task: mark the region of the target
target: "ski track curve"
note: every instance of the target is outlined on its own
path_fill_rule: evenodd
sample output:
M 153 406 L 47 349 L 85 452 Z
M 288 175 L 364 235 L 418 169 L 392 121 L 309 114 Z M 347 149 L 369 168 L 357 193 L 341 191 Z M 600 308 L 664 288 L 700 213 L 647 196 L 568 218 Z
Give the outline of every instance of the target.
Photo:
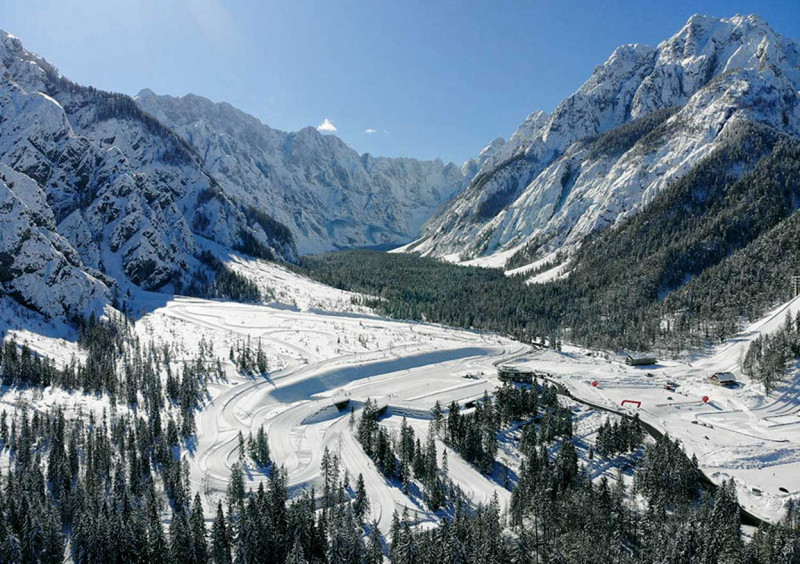
M 519 354 L 528 347 L 499 337 L 433 325 L 412 324 L 368 316 L 336 316 L 258 306 L 180 299 L 165 307 L 165 314 L 196 328 L 259 339 L 264 349 L 279 357 L 283 367 L 266 377 L 243 379 L 229 360 L 224 363 L 230 384 L 212 384 L 212 399 L 203 407 L 198 417 L 198 440 L 194 450 L 187 454 L 191 459 L 190 480 L 210 510 L 224 496 L 233 464 L 239 459 L 238 433 L 246 438 L 263 425 L 267 432 L 272 460 L 287 470 L 289 492 L 297 492 L 319 484 L 320 464 L 325 447 L 340 457 L 341 465 L 352 477 L 363 475 L 370 500 L 370 520 L 376 520 L 382 533 L 388 533 L 394 512 L 406 509 L 420 522 L 437 518 L 387 480 L 363 451 L 349 428 L 349 409 L 336 409 L 335 403 L 350 399 L 358 406 L 368 398 L 397 406 L 398 412 L 425 413 L 436 399 L 466 402 L 497 386 L 497 379 L 464 380 L 459 374 L 475 371 L 490 371 L 498 364 Z M 327 359 L 287 340 L 298 335 L 329 345 L 341 336 L 380 335 L 388 331 L 402 331 L 415 341 L 395 345 L 391 334 L 374 349 L 363 351 L 338 351 Z M 467 465 L 455 452 L 449 452 L 451 476 L 475 503 L 487 503 L 496 490 L 502 511 L 507 506 L 510 494 Z M 255 488 L 266 476 L 263 471 L 245 463 L 246 488 Z M 419 417 L 414 424 L 422 438 L 427 432 L 428 420 Z

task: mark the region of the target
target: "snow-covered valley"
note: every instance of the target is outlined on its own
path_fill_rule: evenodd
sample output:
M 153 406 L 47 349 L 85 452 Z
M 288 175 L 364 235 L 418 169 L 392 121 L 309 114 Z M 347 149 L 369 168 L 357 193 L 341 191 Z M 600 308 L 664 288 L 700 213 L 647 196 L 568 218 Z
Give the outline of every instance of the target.
M 230 366 L 227 382 L 210 385 L 210 398 L 198 418 L 198 442 L 191 460 L 193 487 L 203 492 L 211 508 L 225 491 L 230 477 L 231 465 L 238 457 L 237 435 L 240 430 L 246 436 L 263 425 L 268 432 L 273 460 L 287 469 L 291 489 L 310 488 L 320 473 L 320 460 L 325 446 L 341 454 L 342 462 L 353 477 L 364 473 L 370 497 L 374 501 L 373 516 L 387 533 L 393 511 L 407 506 L 424 519 L 427 512 L 386 481 L 362 451 L 348 428 L 349 404 L 356 408 L 369 397 L 387 406 L 389 411 L 425 419 L 434 402 L 467 401 L 477 399 L 496 384 L 496 378 L 464 379 L 465 372 L 490 374 L 495 362 L 525 351 L 525 346 L 501 338 L 444 328 L 383 320 L 376 317 L 287 311 L 271 307 L 177 299 L 145 317 L 137 327 L 153 337 L 167 338 L 171 335 L 201 336 L 215 344 L 215 349 L 226 351 L 235 339 L 259 340 L 268 351 L 271 365 L 278 367 L 266 378 L 243 378 Z M 488 482 L 477 471 L 463 464 L 459 477 L 464 479 L 465 490 L 475 492 L 479 503 L 492 496 L 483 486 Z M 253 488 L 265 477 L 255 469 L 246 477 Z
M 387 535 L 394 511 L 408 510 L 417 522 L 437 522 L 438 518 L 418 499 L 384 477 L 356 440 L 350 419 L 351 408 L 357 414 L 368 398 L 385 410 L 381 422 L 396 432 L 404 417 L 420 436 L 426 436 L 434 403 L 446 406 L 453 400 L 464 406 L 503 385 L 497 375 L 497 365 L 510 365 L 533 370 L 566 387 L 575 398 L 624 413 L 638 412 L 642 420 L 680 440 L 689 455 L 697 455 L 701 469 L 715 482 L 735 477 L 744 507 L 760 518 L 776 522 L 784 513 L 786 500 L 800 494 L 800 421 L 798 403 L 798 371 L 770 396 L 741 374 L 740 361 L 751 340 L 781 328 L 787 313 L 800 311 L 800 298 L 780 307 L 730 341 L 707 352 L 646 367 L 630 367 L 614 353 L 566 346 L 563 352 L 533 347 L 496 335 L 415 322 L 388 320 L 351 303 L 352 294 L 321 285 L 275 264 L 235 257 L 231 266 L 262 282 L 269 280 L 280 301 L 259 305 L 142 293 L 139 303 L 150 308 L 135 322 L 135 331 L 142 342 L 169 343 L 178 353 L 178 362 L 191 362 L 202 346 L 212 351 L 224 367 L 224 377 L 210 383 L 198 417 L 197 441 L 187 443 L 181 454 L 189 462 L 191 489 L 199 491 L 208 511 L 225 496 L 233 464 L 239 460 L 238 434 L 248 437 L 262 427 L 267 431 L 273 463 L 286 468 L 291 496 L 320 486 L 320 462 L 325 447 L 339 455 L 344 469 L 352 476 L 363 475 L 371 503 L 371 515 Z M 506 511 L 511 492 L 495 478 L 483 474 L 438 439 L 439 449 L 448 448 L 450 477 L 475 504 L 486 504 L 496 494 L 502 511 Z M 99 413 L 108 406 L 102 398 L 48 388 L 43 391 L 7 390 L 0 403 L 6 410 L 26 404 L 35 409 L 60 405 Z M 65 362 L 78 352 L 70 341 L 24 331 L 13 333 L 37 351 Z M 269 369 L 266 375 L 242 374 L 228 353 L 244 342 L 265 350 Z M 595 444 L 597 428 L 608 415 L 562 398 L 577 414 L 576 435 L 587 447 Z M 618 467 L 590 460 L 583 449 L 579 456 L 595 478 L 615 479 Z M 741 383 L 736 390 L 711 385 L 709 374 L 733 371 Z M 245 463 L 247 488 L 255 488 L 267 477 L 263 470 Z M 507 466 L 518 469 L 519 458 L 512 443 L 503 446 Z M 622 400 L 641 401 L 641 408 L 620 407 Z M 666 380 L 678 383 L 677 390 L 664 390 Z
M 418 499 L 412 499 L 384 478 L 359 445 L 348 427 L 351 406 L 357 411 L 368 397 L 386 409 L 387 424 L 396 424 L 405 416 L 425 435 L 434 402 L 467 404 L 498 386 L 495 365 L 529 351 L 528 346 L 494 335 L 421 323 L 387 320 L 349 304 L 349 294 L 310 281 L 275 264 L 238 259 L 234 267 L 273 284 L 272 288 L 288 302 L 254 305 L 143 293 L 139 301 L 144 307 L 164 302 L 135 322 L 135 330 L 142 342 L 167 343 L 178 352 L 179 361 L 190 362 L 202 347 L 209 347 L 223 364 L 225 377 L 208 385 L 208 394 L 197 417 L 197 439 L 182 454 L 190 463 L 192 489 L 201 492 L 208 511 L 227 493 L 232 464 L 238 460 L 238 432 L 246 437 L 263 426 L 267 432 L 273 462 L 286 468 L 292 495 L 319 485 L 320 463 L 324 448 L 339 454 L 344 468 L 354 477 L 363 473 L 372 505 L 372 516 L 386 535 L 394 512 L 408 508 L 419 521 L 437 520 Z M 42 393 L 9 390 L 0 400 L 0 407 L 12 409 L 26 403 L 33 409 L 59 404 L 80 405 L 99 414 L 108 404 L 81 393 L 68 394 L 49 389 Z M 511 493 L 451 453 L 451 476 L 475 503 L 488 503 L 495 491 L 504 509 Z M 265 376 L 242 375 L 228 356 L 228 350 L 246 341 L 266 351 L 269 370 Z M 16 334 L 38 352 L 66 360 L 77 351 L 68 340 L 46 338 L 27 332 Z M 256 488 L 267 475 L 251 465 L 245 472 L 247 488 Z
M 624 44 L 551 114 L 533 112 L 508 141 L 498 138 L 460 168 L 451 163 L 360 154 L 340 141 L 330 120 L 292 133 L 276 130 L 238 109 L 197 96 L 158 96 L 146 88 L 135 98 L 73 83 L 10 34 L 0 30 L 0 483 L 0 562 L 101 562 L 375 564 L 497 563 L 794 562 L 800 554 L 800 280 L 800 105 L 800 42 L 780 36 L 756 14 L 723 19 L 694 15 L 676 35 L 654 47 Z

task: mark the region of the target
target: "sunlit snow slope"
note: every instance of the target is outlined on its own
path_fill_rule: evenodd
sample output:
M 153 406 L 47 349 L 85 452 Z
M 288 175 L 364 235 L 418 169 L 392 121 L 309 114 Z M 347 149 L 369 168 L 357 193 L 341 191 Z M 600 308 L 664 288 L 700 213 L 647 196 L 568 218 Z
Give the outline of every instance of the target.
M 195 350 L 200 340 L 211 344 L 224 361 L 228 381 L 210 384 L 211 397 L 198 418 L 198 442 L 190 457 L 192 486 L 202 492 L 210 508 L 225 493 L 233 463 L 238 460 L 238 431 L 246 437 L 263 425 L 268 432 L 272 459 L 287 469 L 291 491 L 311 488 L 319 477 L 321 457 L 325 446 L 341 456 L 342 462 L 352 477 L 363 474 L 372 504 L 371 511 L 384 533 L 389 531 L 393 510 L 407 508 L 422 520 L 436 520 L 425 507 L 388 482 L 361 449 L 348 426 L 350 405 L 357 411 L 368 397 L 387 407 L 387 425 L 406 415 L 425 437 L 431 408 L 438 399 L 444 406 L 453 401 L 466 403 L 498 385 L 493 364 L 527 351 L 524 345 L 496 336 L 423 324 L 387 320 L 365 313 L 335 313 L 324 308 L 346 303 L 347 294 L 310 282 L 282 268 L 264 263 L 240 263 L 238 267 L 274 280 L 282 279 L 288 287 L 296 288 L 294 307 L 251 305 L 183 298 L 176 298 L 142 318 L 135 326 L 141 338 L 171 341 L 187 351 Z M 503 508 L 508 503 L 509 492 L 451 453 L 451 476 L 475 502 L 488 502 L 495 491 Z M 269 378 L 243 378 L 227 359 L 227 352 L 234 343 L 248 338 L 268 352 L 270 367 Z M 253 488 L 264 477 L 257 469 L 250 469 L 247 480 Z M 334 404 L 350 400 L 348 407 L 338 409 Z M 463 378 L 467 374 L 478 375 L 477 379 Z

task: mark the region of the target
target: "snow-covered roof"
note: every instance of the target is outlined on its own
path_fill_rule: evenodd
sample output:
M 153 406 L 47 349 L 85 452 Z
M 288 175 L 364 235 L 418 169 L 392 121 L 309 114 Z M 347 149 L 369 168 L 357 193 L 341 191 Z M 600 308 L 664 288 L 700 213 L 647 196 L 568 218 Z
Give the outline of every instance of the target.
M 718 372 L 710 377 L 713 378 L 720 382 L 736 382 L 735 376 L 729 372 Z

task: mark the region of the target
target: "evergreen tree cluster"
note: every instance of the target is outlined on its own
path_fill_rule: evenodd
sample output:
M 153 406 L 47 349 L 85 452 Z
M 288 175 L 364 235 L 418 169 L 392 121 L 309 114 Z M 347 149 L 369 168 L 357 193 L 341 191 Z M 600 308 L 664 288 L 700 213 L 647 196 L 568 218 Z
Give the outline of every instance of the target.
M 0 371 L 2 386 L 20 386 L 18 387 L 60 385 L 65 381 L 70 380 L 69 376 L 64 377 L 65 371 L 57 369 L 53 361 L 34 352 L 25 344 L 21 345 L 13 339 L 7 339 L 0 346 Z M 75 368 L 71 367 L 68 371 L 70 375 L 75 373 Z
M 162 488 L 174 508 L 189 506 L 188 465 L 174 456 L 161 425 L 160 417 L 147 419 L 116 415 L 109 418 L 105 412 L 99 421 L 92 413 L 67 420 L 59 409 L 31 414 L 24 408 L 11 416 L 10 429 L 7 422 L 8 415 L 3 411 L 0 427 L 4 448 L 9 449 L 12 465 L 3 480 L 6 497 L 0 499 L 0 537 L 2 562 L 62 562 L 66 545 L 65 530 L 71 533 L 70 550 L 75 562 L 158 562 L 164 559 L 166 543 L 161 517 L 165 504 Z
M 75 387 L 81 387 L 85 392 L 106 393 L 115 397 L 119 389 L 118 362 L 127 344 L 133 344 L 133 338 L 129 321 L 124 316 L 113 316 L 107 319 L 98 319 L 93 315 L 79 324 L 78 343 L 79 347 L 86 351 L 86 360 L 82 365 L 78 365 L 74 378 L 68 376 L 62 380 L 62 386 L 71 389 Z
M 266 351 L 262 348 L 262 344 L 259 338 L 255 348 L 253 348 L 249 334 L 246 339 L 238 340 L 230 349 L 229 354 L 229 358 L 236 366 L 241 373 L 255 376 L 266 375 L 269 370 L 269 363 Z
M 759 528 L 753 536 L 752 540 L 747 547 L 750 562 L 762 562 L 789 563 L 800 562 L 800 507 L 797 500 L 792 499 L 788 501 L 786 515 L 776 526 Z
M 195 434 L 196 428 L 194 412 L 200 407 L 200 402 L 206 389 L 209 362 L 201 355 L 194 360 L 183 364 L 178 376 L 167 364 L 166 394 L 173 404 L 180 408 L 181 420 L 180 435 L 185 438 L 190 438 Z M 219 377 L 222 373 L 221 367 L 216 366 L 215 374 Z
M 504 425 L 515 420 L 522 420 L 537 415 L 541 404 L 545 409 L 558 407 L 557 395 L 554 389 L 547 387 L 540 387 L 538 381 L 529 386 L 506 383 L 495 391 L 495 399 L 494 404 L 500 418 L 500 424 Z
M 424 446 L 404 417 L 402 421 L 399 435 L 394 442 L 385 426 L 379 424 L 380 411 L 375 402 L 368 398 L 363 407 L 357 428 L 353 432 L 367 455 L 375 461 L 376 465 L 387 478 L 399 483 L 404 493 L 408 494 L 412 481 L 415 477 L 421 485 L 425 502 L 431 510 L 435 511 L 444 506 L 448 498 L 449 486 L 446 473 L 440 473 L 437 461 L 437 449 L 432 427 Z
M 237 463 L 233 467 L 225 509 L 220 501 L 204 552 L 194 547 L 195 559 L 173 557 L 174 562 L 212 562 L 216 564 L 273 562 L 280 563 L 380 563 L 383 558 L 383 541 L 375 523 L 368 525 L 364 522 L 369 505 L 363 477 L 359 475 L 354 486 L 348 474 L 342 471 L 339 459 L 326 448 L 321 463 L 323 490 L 320 498 L 313 489 L 291 500 L 287 497 L 286 472 L 281 468 L 273 468 L 266 485 L 261 482 L 255 492 L 245 492 L 241 466 Z M 173 535 L 173 544 L 178 547 L 188 547 L 197 536 L 183 532 L 183 542 L 177 542 Z M 363 540 L 369 530 L 369 541 Z
M 449 405 L 448 414 L 444 421 L 444 440 L 467 461 L 473 464 L 483 473 L 490 474 L 496 461 L 497 445 L 497 435 L 502 427 L 513 421 L 525 421 L 521 448 L 551 442 L 560 438 L 571 439 L 573 428 L 572 411 L 568 408 L 560 405 L 555 387 L 546 384 L 542 385 L 536 380 L 530 385 L 507 383 L 498 389 L 494 399 L 485 393 L 483 398 L 477 402 L 471 413 L 462 413 L 458 402 L 453 402 Z M 438 431 L 436 421 L 440 408 L 434 406 L 434 429 Z
M 612 457 L 621 454 L 631 452 L 640 447 L 644 438 L 644 434 L 639 417 L 637 412 L 630 420 L 626 416 L 619 421 L 607 420 L 599 427 L 596 442 L 596 451 L 600 456 L 607 457 Z
M 356 303 L 373 308 L 381 314 L 402 319 L 426 320 L 459 327 L 473 327 L 517 336 L 527 343 L 538 337 L 549 336 L 557 324 L 545 322 L 547 318 L 539 315 L 541 308 L 526 287 L 522 278 L 505 276 L 500 269 L 465 267 L 428 258 L 405 254 L 383 253 L 375 251 L 345 251 L 301 258 L 301 273 L 333 287 L 364 294 L 352 297 Z
M 382 410 L 368 397 L 362 409 L 357 429 L 355 431 L 357 439 L 368 456 L 374 460 L 379 470 L 389 479 L 396 479 L 398 475 L 398 463 L 388 431 L 385 427 L 380 425 L 378 420 Z
M 776 542 L 783 550 L 796 550 L 800 537 L 794 536 L 782 525 L 778 534 L 771 527 L 764 527 L 756 536 L 760 541 L 746 545 L 742 542 L 740 512 L 734 481 L 725 482 L 713 492 L 704 491 L 700 486 L 696 460 L 689 460 L 678 443 L 665 436 L 647 448 L 634 473 L 634 491 L 628 491 L 621 473 L 612 487 L 606 478 L 592 480 L 578 460 L 573 440 L 563 440 L 556 446 L 539 441 L 535 424 L 527 426 L 519 448 L 524 458 L 517 487 L 513 489 L 509 515 L 509 536 L 504 539 L 514 562 L 564 562 L 569 563 L 648 562 L 720 564 L 734 562 L 794 562 L 786 551 L 780 559 L 774 559 Z M 638 500 L 639 493 L 646 500 L 643 508 Z
M 673 441 L 667 434 L 658 438 L 654 446 L 648 448 L 638 466 L 635 478 L 635 486 L 637 491 L 652 499 L 656 495 L 667 505 L 683 504 L 691 502 L 697 498 L 700 488 L 698 464 L 696 458 L 688 459 L 678 441 Z
M 743 373 L 760 382 L 764 385 L 766 392 L 770 393 L 786 374 L 787 366 L 791 360 L 800 358 L 800 311 L 796 318 L 792 318 L 791 313 L 787 312 L 784 325 L 771 335 L 760 335 L 750 345 L 742 362 Z
M 254 439 L 251 434 L 248 440 L 248 451 L 251 458 L 258 467 L 265 468 L 271 464 L 270 454 L 267 435 L 262 424 L 258 430 Z
M 422 531 L 415 530 L 406 510 L 401 518 L 395 513 L 390 533 L 391 545 L 389 553 L 390 561 L 394 564 L 440 564 L 444 562 L 479 563 L 497 563 L 516 562 L 514 548 L 504 530 L 496 496 L 490 504 L 473 508 L 463 503 L 457 504 L 452 516 L 446 516 L 439 527 Z
M 182 364 L 178 374 L 174 370 L 175 361 L 173 351 L 166 345 L 142 344 L 133 334 L 128 320 L 123 315 L 100 320 L 93 316 L 79 323 L 78 344 L 86 359 L 80 362 L 73 358 L 71 362 L 60 368 L 51 360 L 34 352 L 24 343 L 20 345 L 13 339 L 6 339 L 0 347 L 0 377 L 4 386 L 37 387 L 56 386 L 69 391 L 78 390 L 88 393 L 108 395 L 113 406 L 120 400 L 134 408 L 142 407 L 149 412 L 160 407 L 165 399 L 171 399 L 187 413 L 196 408 L 210 378 L 219 378 L 224 372 L 209 343 L 201 339 L 198 356 Z M 163 397 L 162 375 L 166 375 L 167 398 Z
M 0 446 L 8 451 L 12 465 L 7 476 L 0 478 L 9 497 L 0 501 L 0 562 L 62 562 L 68 534 L 70 555 L 76 562 L 157 562 L 169 557 L 162 522 L 166 504 L 189 515 L 188 461 L 179 459 L 180 437 L 193 438 L 195 431 L 194 414 L 206 389 L 207 379 L 222 372 L 211 345 L 201 338 L 198 356 L 186 362 L 176 363 L 171 346 L 142 345 L 133 335 L 127 320 L 121 316 L 102 320 L 92 317 L 79 323 L 78 345 L 86 354 L 86 361 L 57 369 L 53 362 L 10 340 L 4 343 L 0 352 L 0 367 L 7 384 L 21 387 L 50 385 L 108 395 L 111 412 L 98 419 L 94 412 L 81 412 L 67 420 L 59 408 L 29 412 L 24 405 L 13 413 L 0 415 Z M 129 409 L 117 412 L 117 401 L 126 401 Z
M 187 295 L 205 298 L 217 298 L 246 303 L 260 303 L 266 298 L 257 284 L 248 278 L 232 270 L 222 261 L 206 249 L 196 256 L 206 268 L 196 271 L 189 284 L 181 290 Z
M 482 400 L 476 403 L 474 410 L 470 413 L 462 414 L 458 403 L 454 401 L 449 405 L 446 423 L 445 442 L 452 447 L 468 462 L 477 466 L 480 471 L 486 474 L 491 473 L 494 465 L 497 452 L 497 434 L 500 428 L 500 416 L 495 408 L 492 398 L 485 394 Z

